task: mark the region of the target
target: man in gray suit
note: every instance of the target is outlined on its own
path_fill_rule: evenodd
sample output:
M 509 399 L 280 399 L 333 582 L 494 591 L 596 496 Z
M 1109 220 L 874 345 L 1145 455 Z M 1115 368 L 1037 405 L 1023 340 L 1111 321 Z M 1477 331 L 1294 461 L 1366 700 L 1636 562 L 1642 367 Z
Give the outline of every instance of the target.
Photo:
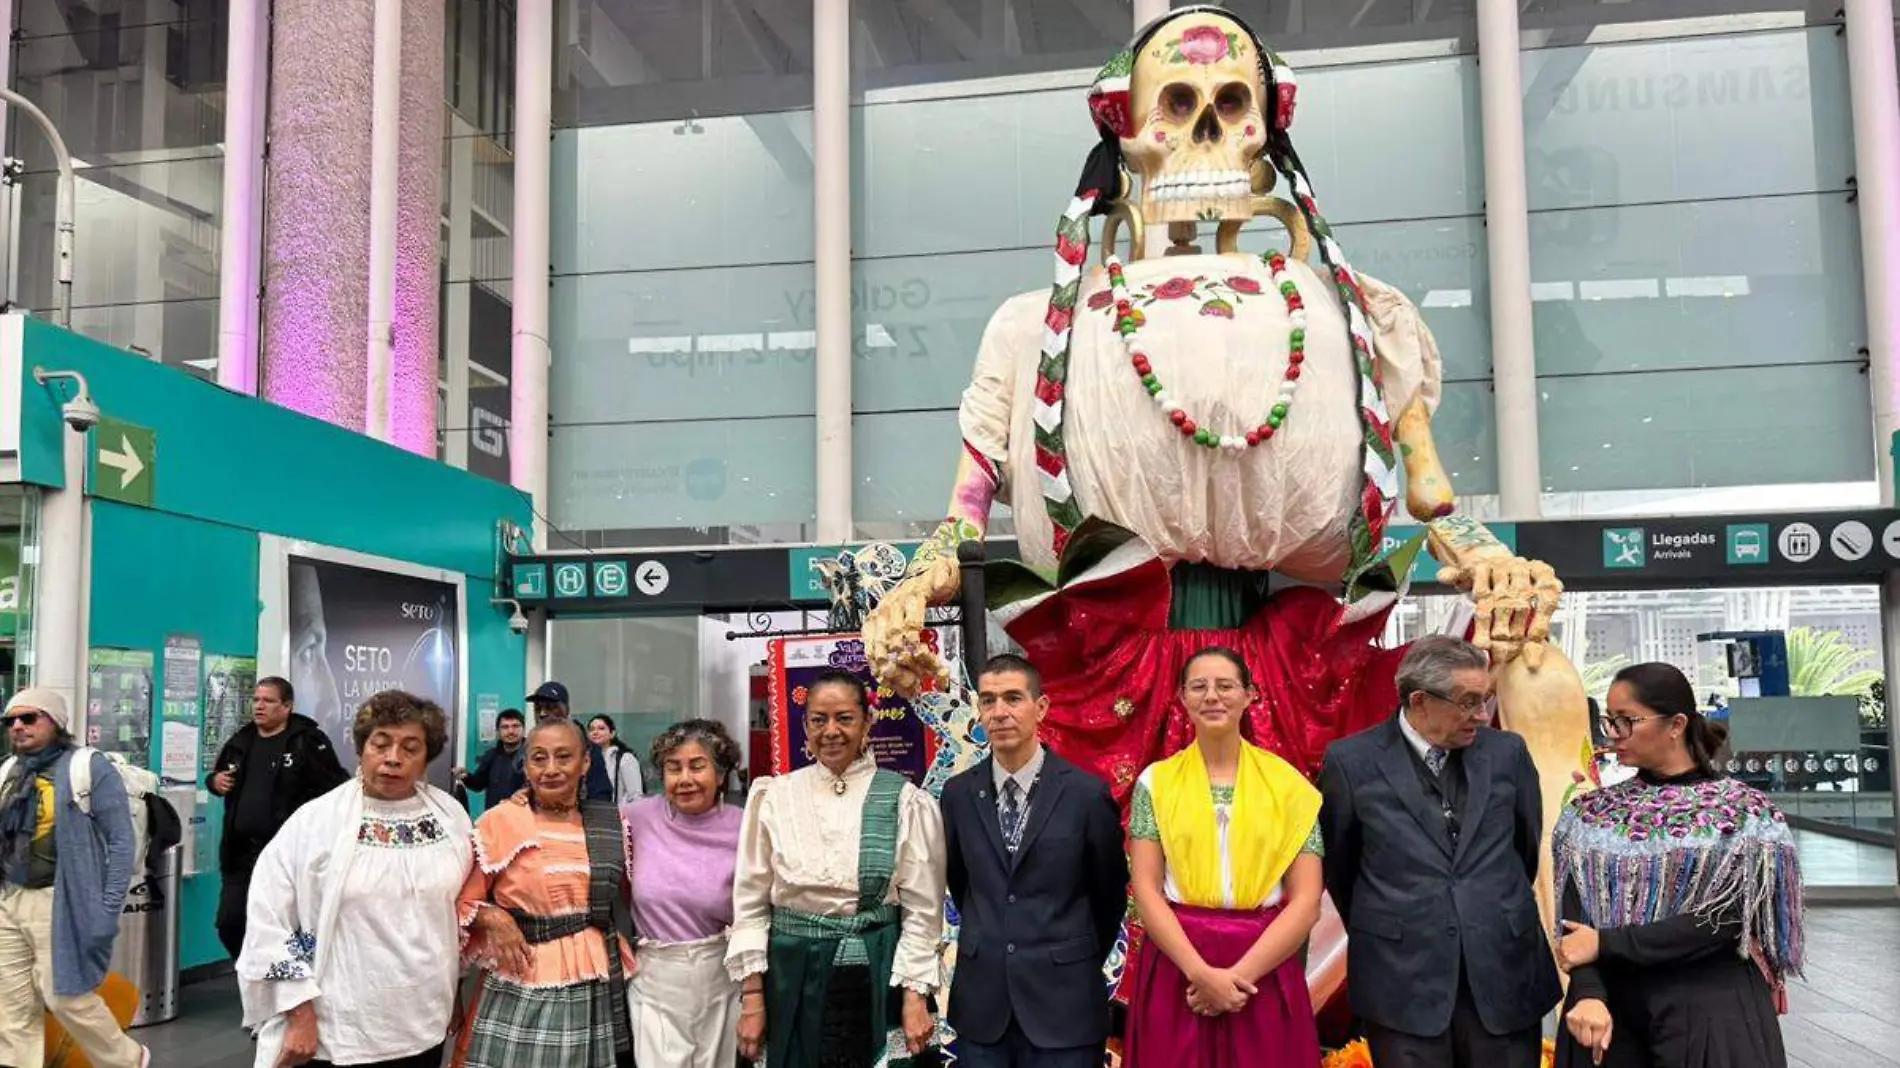
M 1320 817 L 1328 888 L 1349 932 L 1348 973 L 1351 1006 L 1366 1029 L 1371 1055 L 1379 1068 L 1537 1068 L 1541 1055 L 1541 1021 L 1561 998 L 1557 975 L 1532 888 L 1539 863 L 1542 803 L 1538 775 L 1522 739 L 1491 729 L 1490 677 L 1485 653 L 1464 641 L 1435 635 L 1414 643 L 1397 671 L 1401 710 L 1392 720 L 1330 746 L 1321 779 L 1324 800 Z

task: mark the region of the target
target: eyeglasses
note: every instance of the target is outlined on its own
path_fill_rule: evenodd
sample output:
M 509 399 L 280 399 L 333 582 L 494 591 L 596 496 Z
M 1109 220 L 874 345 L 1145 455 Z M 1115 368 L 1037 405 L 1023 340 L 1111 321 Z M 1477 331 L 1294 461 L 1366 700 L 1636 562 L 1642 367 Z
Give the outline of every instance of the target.
M 1674 718 L 1660 715 L 1634 716 L 1622 715 L 1600 716 L 1599 722 L 1606 736 L 1614 738 L 1627 738 L 1632 734 L 1636 724 L 1647 721 Z
M 17 725 L 25 727 L 30 727 L 36 724 L 42 713 L 35 711 L 28 711 L 5 717 L 4 721 L 8 726 Z
M 1483 694 L 1470 696 L 1459 701 L 1428 690 L 1420 690 L 1425 696 L 1456 707 L 1468 716 L 1475 717 L 1481 715 L 1488 717 L 1495 708 L 1495 700 L 1492 696 Z
M 1216 680 L 1197 679 L 1189 682 L 1184 686 L 1184 691 L 1191 696 L 1198 697 L 1206 696 L 1210 689 L 1220 697 L 1232 697 L 1245 689 L 1238 681 L 1226 679 Z

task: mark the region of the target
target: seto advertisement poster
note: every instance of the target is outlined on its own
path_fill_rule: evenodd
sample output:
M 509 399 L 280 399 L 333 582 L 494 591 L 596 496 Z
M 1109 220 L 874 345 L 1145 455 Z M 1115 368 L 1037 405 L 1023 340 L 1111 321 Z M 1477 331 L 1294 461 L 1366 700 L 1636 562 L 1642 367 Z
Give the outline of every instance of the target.
M 332 740 L 344 769 L 353 772 L 358 762 L 352 732 L 356 709 L 378 692 L 397 688 L 433 700 L 446 711 L 450 733 L 449 744 L 429 769 L 429 781 L 445 790 L 450 787 L 451 758 L 456 749 L 458 594 L 452 584 L 292 555 L 289 559 L 289 665 L 286 674 L 295 691 L 295 711 L 315 720 Z

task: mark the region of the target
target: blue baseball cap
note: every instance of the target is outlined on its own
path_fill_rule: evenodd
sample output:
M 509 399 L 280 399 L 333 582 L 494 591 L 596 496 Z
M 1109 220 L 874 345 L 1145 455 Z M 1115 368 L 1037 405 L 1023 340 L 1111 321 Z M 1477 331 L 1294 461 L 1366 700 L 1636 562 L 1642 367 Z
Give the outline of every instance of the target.
M 556 704 L 564 706 L 569 705 L 569 693 L 565 685 L 557 681 L 546 681 L 539 685 L 525 700 L 531 704 Z

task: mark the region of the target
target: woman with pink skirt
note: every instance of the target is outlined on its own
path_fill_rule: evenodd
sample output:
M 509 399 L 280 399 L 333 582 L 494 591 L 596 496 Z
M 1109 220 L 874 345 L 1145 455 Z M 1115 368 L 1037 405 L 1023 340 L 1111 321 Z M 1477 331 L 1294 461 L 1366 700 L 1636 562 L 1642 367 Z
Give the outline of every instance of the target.
M 1241 657 L 1219 646 L 1198 652 L 1182 672 L 1181 697 L 1195 724 L 1195 743 L 1142 772 L 1133 795 L 1130 824 L 1133 896 L 1146 936 L 1135 959 L 1124 1054 L 1127 1068 L 1310 1068 L 1321 1058 L 1311 1002 L 1298 953 L 1319 917 L 1322 881 L 1318 791 L 1285 761 L 1243 739 L 1240 728 L 1255 690 Z

